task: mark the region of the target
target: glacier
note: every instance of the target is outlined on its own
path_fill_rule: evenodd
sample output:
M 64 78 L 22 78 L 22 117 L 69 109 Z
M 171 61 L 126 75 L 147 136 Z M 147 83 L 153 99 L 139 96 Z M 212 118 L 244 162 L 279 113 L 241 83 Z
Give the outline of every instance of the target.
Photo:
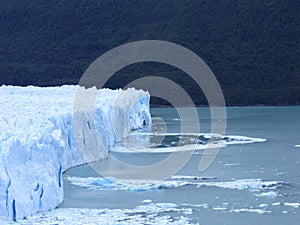
M 86 159 L 82 155 L 82 150 L 89 151 L 91 147 L 85 143 L 92 143 L 90 139 L 95 139 L 96 147 L 101 147 L 97 154 L 91 154 L 88 158 L 88 162 L 106 158 L 112 145 L 128 135 L 133 130 L 151 126 L 151 116 L 149 110 L 149 104 L 150 96 L 148 92 L 131 88 L 126 90 L 116 90 L 92 88 L 88 89 L 74 85 L 67 85 L 59 87 L 49 87 L 45 88 L 32 86 L 24 87 L 8 86 L 2 85 L 0 89 L 0 172 L 0 220 L 19 220 L 41 211 L 47 211 L 56 207 L 63 201 L 63 188 L 62 173 L 70 167 L 86 163 Z M 91 91 L 97 94 L 97 98 L 94 104 L 94 108 L 74 110 L 74 102 L 78 90 L 88 95 Z M 82 118 L 82 123 L 75 124 L 73 119 L 74 113 Z M 88 121 L 94 121 L 92 128 Z M 101 141 L 101 145 L 96 144 Z

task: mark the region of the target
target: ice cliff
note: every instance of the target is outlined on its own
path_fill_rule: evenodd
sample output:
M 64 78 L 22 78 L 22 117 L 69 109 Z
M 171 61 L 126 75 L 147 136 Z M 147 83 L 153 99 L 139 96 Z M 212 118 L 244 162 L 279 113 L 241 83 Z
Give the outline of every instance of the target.
M 74 112 L 74 99 L 79 90 L 88 91 L 81 87 L 75 86 L 50 87 L 44 88 L 30 86 L 26 87 L 2 86 L 0 90 L 0 220 L 18 220 L 40 211 L 45 211 L 54 208 L 63 201 L 63 189 L 62 172 L 71 167 L 85 163 L 80 150 L 88 151 L 92 146 L 85 146 L 88 139 L 95 139 L 94 144 L 100 142 L 101 149 L 97 155 L 93 154 L 89 157 L 89 161 L 102 159 L 106 157 L 111 146 L 120 139 L 127 136 L 131 130 L 139 129 L 144 126 L 149 126 L 151 122 L 149 110 L 149 93 L 141 90 L 130 89 L 126 90 L 113 90 L 105 89 L 97 90 L 97 98 L 92 112 L 85 109 Z M 73 118 L 75 112 L 82 117 L 82 122 L 74 127 Z M 87 121 L 94 121 L 92 128 Z M 79 137 L 75 139 L 74 129 Z

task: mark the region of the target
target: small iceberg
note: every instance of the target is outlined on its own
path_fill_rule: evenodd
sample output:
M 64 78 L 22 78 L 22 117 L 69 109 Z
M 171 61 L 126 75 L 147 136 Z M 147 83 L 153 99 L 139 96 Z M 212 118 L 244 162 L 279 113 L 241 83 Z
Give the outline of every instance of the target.
M 284 206 L 287 206 L 295 208 L 299 208 L 300 207 L 300 203 L 284 203 Z
M 273 198 L 277 197 L 277 193 L 273 191 L 269 191 L 271 192 L 264 192 L 257 195 L 258 197 L 262 197 Z

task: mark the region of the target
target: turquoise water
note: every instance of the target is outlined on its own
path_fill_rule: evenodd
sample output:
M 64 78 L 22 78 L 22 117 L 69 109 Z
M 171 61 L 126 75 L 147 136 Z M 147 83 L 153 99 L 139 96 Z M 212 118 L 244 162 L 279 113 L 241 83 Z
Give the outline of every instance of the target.
M 296 146 L 300 144 L 300 106 L 293 107 L 235 107 L 227 109 L 227 124 L 226 135 L 235 135 L 267 139 L 266 142 L 258 143 L 229 145 L 220 149 L 218 156 L 209 168 L 203 172 L 198 171 L 198 165 L 204 151 L 199 150 L 194 153 L 186 165 L 176 174 L 193 177 L 173 178 L 168 181 L 178 181 L 177 186 L 166 184 L 162 186 L 153 186 L 140 190 L 128 190 L 115 183 L 110 184 L 105 180 L 94 181 L 93 185 L 84 179 L 81 183 L 71 182 L 70 177 L 88 178 L 86 177 L 100 177 L 89 165 L 84 165 L 68 170 L 64 175 L 65 198 L 60 208 L 88 208 L 131 209 L 141 205 L 156 203 L 175 203 L 179 209 L 190 209 L 190 212 L 166 211 L 158 213 L 172 217 L 184 216 L 189 219 L 191 223 L 210 224 L 297 224 L 300 216 L 300 148 Z M 167 157 L 169 153 L 135 153 L 111 152 L 112 156 L 132 165 L 146 165 L 157 162 Z M 162 117 L 167 125 L 167 132 L 178 132 L 180 128 L 180 121 L 175 110 L 170 108 L 155 108 L 151 113 L 153 118 Z M 198 108 L 201 125 L 201 132 L 206 133 L 210 132 L 210 112 L 208 108 Z M 110 164 L 110 158 L 100 163 L 105 166 Z M 151 200 L 152 203 L 142 202 L 146 199 Z M 210 178 L 202 181 L 201 177 Z M 160 125 L 154 122 L 154 126 Z

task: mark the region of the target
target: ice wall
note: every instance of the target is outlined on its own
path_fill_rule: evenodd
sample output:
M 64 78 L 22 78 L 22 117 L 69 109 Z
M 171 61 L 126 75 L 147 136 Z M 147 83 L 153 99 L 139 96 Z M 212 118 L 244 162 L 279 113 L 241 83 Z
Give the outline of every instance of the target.
M 74 101 L 78 86 L 67 86 L 42 88 L 30 86 L 24 87 L 2 86 L 0 92 L 0 219 L 9 220 L 18 220 L 40 211 L 44 211 L 54 208 L 63 201 L 63 189 L 62 172 L 73 166 L 85 163 L 81 153 L 82 149 L 87 152 L 96 146 L 88 146 L 93 142 L 99 149 L 98 153 L 93 152 L 89 157 L 89 161 L 102 159 L 106 157 L 111 146 L 120 139 L 127 136 L 131 130 L 138 129 L 144 126 L 149 126 L 151 122 L 149 110 L 149 93 L 141 90 L 130 89 L 126 90 L 115 90 L 103 89 L 96 92 L 98 96 L 93 110 L 82 109 L 74 112 Z M 75 114 L 83 119 L 75 125 L 72 118 Z M 93 120 L 93 126 L 88 122 Z

